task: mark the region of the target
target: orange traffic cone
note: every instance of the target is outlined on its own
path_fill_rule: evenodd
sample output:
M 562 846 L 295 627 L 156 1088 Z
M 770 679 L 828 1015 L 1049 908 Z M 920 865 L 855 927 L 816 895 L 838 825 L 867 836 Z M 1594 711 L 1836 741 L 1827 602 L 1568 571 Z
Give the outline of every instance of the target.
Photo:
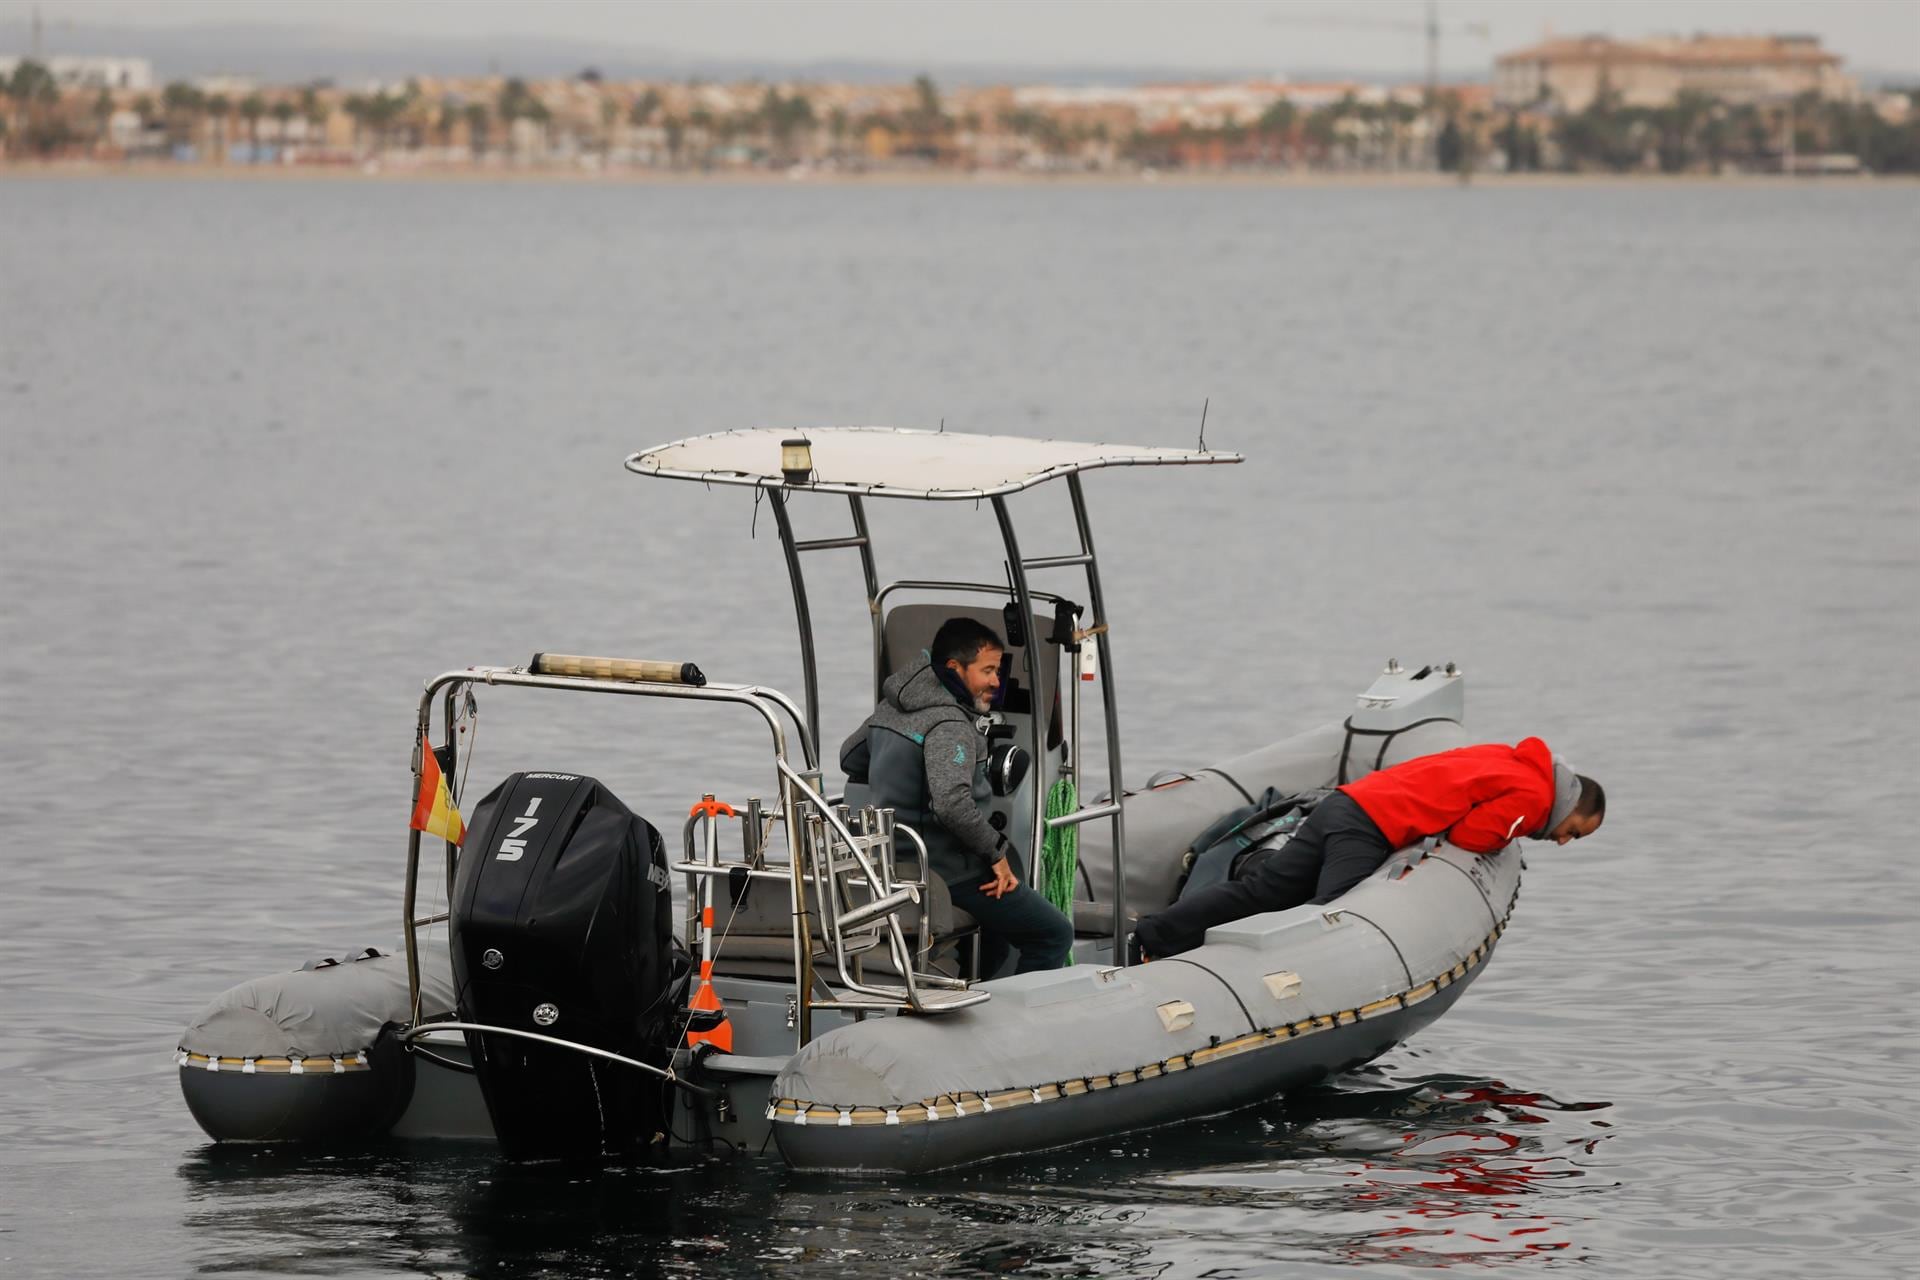
M 724 1005 L 713 988 L 711 980 L 712 961 L 702 961 L 700 986 L 687 1007 L 694 1012 L 719 1012 L 718 1024 L 704 1031 L 690 1029 L 685 1037 L 689 1048 L 708 1042 L 723 1052 L 733 1052 L 733 1029 L 724 1012 Z

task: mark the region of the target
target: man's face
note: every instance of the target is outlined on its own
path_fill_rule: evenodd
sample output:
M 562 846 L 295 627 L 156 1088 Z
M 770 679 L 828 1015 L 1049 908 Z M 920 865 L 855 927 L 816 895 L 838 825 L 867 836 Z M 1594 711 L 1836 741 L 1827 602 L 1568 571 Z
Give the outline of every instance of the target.
M 1546 834 L 1546 839 L 1563 846 L 1571 840 L 1577 840 L 1593 833 L 1601 824 L 1602 819 L 1595 815 L 1582 816 L 1576 813 L 1571 814 Z
M 991 710 L 991 697 L 1000 685 L 1000 670 L 1004 654 L 1002 650 L 989 646 L 982 646 L 971 663 L 963 664 L 956 658 L 950 658 L 947 663 L 948 668 L 956 673 L 965 687 L 977 711 L 984 712 Z

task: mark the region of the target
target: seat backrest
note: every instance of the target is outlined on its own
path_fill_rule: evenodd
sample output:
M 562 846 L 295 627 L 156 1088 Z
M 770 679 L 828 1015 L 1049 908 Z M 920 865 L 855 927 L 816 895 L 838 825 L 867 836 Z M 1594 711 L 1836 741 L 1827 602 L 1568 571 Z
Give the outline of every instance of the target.
M 1064 710 L 1054 705 L 1061 667 L 1061 647 L 1047 639 L 1055 627 L 1051 615 L 1030 618 L 1027 645 L 1009 647 L 1002 674 L 1017 677 L 1024 698 L 1031 694 L 1030 707 L 1017 711 L 1012 699 L 1001 709 L 1002 719 L 1016 731 L 1014 741 L 1024 747 L 1030 743 L 1032 716 L 1039 715 L 1046 749 L 1014 796 L 992 798 L 989 809 L 1004 816 L 1007 836 L 1019 850 L 1033 850 L 1034 806 L 1033 789 L 1047 790 L 1058 777 L 1063 756 Z M 888 611 L 884 622 L 879 681 L 917 660 L 928 649 L 937 630 L 949 618 L 966 617 L 983 623 L 1004 638 L 1005 623 L 1000 609 L 991 605 L 936 602 L 899 605 Z M 1033 688 L 1024 662 L 1029 647 L 1037 660 L 1037 688 Z M 867 791 L 849 784 L 848 803 L 867 803 Z

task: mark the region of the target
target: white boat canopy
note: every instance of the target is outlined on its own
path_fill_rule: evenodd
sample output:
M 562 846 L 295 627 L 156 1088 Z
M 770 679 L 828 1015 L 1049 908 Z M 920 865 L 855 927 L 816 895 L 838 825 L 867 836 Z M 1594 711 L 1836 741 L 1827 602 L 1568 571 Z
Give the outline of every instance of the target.
M 1238 453 L 1036 439 L 872 426 L 845 426 L 796 429 L 763 428 L 734 430 L 687 438 L 636 453 L 626 458 L 626 467 L 637 474 L 775 489 L 930 500 L 974 500 L 1015 493 L 1049 480 L 1103 467 L 1229 464 L 1244 460 Z M 783 471 L 783 446 L 805 440 L 808 467 Z

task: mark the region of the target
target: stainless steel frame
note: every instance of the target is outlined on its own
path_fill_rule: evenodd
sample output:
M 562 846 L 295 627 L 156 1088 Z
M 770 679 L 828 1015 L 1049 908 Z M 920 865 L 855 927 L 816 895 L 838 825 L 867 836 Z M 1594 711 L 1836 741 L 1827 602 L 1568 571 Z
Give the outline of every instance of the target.
M 1036 869 L 1045 831 L 1097 820 L 1111 820 L 1114 896 L 1111 932 L 1114 964 L 1125 966 L 1125 821 L 1119 798 L 1123 785 L 1111 634 L 1081 480 L 1083 471 L 1112 466 L 1204 465 L 1242 462 L 1239 454 L 1097 445 L 996 486 L 971 489 L 922 488 L 913 483 L 849 483 L 815 473 L 796 485 L 781 472 L 755 468 L 696 470 L 660 466 L 655 455 L 671 445 L 628 455 L 626 467 L 637 474 L 754 487 L 769 492 L 792 591 L 803 668 L 804 702 L 800 709 L 770 690 L 754 686 L 710 686 L 704 691 L 666 685 L 641 686 L 537 677 L 497 667 L 444 675 L 428 686 L 419 711 L 420 742 L 424 742 L 434 691 L 447 687 L 447 722 L 452 723 L 459 683 L 478 680 L 666 696 L 699 696 L 751 703 L 765 715 L 774 731 L 781 778 L 782 818 L 794 849 L 795 967 L 802 984 L 798 998 L 803 1043 L 809 1030 L 810 951 L 800 879 L 806 833 L 796 820 L 796 790 L 850 848 L 857 842 L 840 817 L 829 810 L 819 791 L 791 769 L 769 702 L 776 702 L 798 722 L 808 771 L 817 770 L 821 712 L 817 655 L 808 593 L 800 556 L 805 552 L 856 548 L 860 552 L 874 645 L 876 685 L 884 652 L 884 601 L 890 591 L 910 588 L 999 594 L 1002 588 L 975 583 L 900 582 L 879 586 L 863 499 L 877 497 L 927 501 L 991 501 L 1002 538 L 1015 609 L 1032 624 L 1034 599 L 1062 600 L 1060 596 L 1032 590 L 1029 572 L 1079 568 L 1085 572 L 1090 612 L 1087 626 L 1076 630 L 1075 641 L 1095 643 L 1100 665 L 1109 788 L 1115 800 L 1044 820 L 1044 792 L 1036 776 L 1028 865 Z M 1066 554 L 1023 559 L 1005 498 L 1061 477 L 1067 482 L 1080 547 Z M 853 534 L 800 540 L 787 505 L 791 494 L 801 491 L 847 497 Z M 406 913 L 409 969 L 417 999 L 417 953 L 413 936 L 419 836 L 410 839 Z M 1084 791 L 1086 781 L 1080 730 L 1080 687 L 1074 672 L 1070 734 L 1072 775 Z M 1036 762 L 1044 758 L 1043 714 L 1037 706 L 1028 733 Z M 828 429 L 837 432 L 890 432 L 897 436 L 924 436 L 930 433 L 870 427 Z M 1032 643 L 1024 652 L 1029 681 L 1037 694 L 1040 687 Z M 448 846 L 448 887 L 451 894 L 455 850 Z
M 757 685 L 709 684 L 702 686 L 537 674 L 524 667 L 479 667 L 444 673 L 428 682 L 417 706 L 414 774 L 418 790 L 436 695 L 445 689 L 447 714 L 473 685 L 555 689 L 743 705 L 759 713 L 771 733 L 779 798 L 777 820 L 787 832 L 790 864 L 784 873 L 757 865 L 764 853 L 757 801 L 746 810 L 756 829 L 743 842 L 748 876 L 789 882 L 799 1045 L 809 1041 L 815 1008 L 881 1009 L 904 1006 L 923 1012 L 956 1008 L 988 998 L 986 993 L 967 993 L 966 984 L 916 970 L 928 960 L 932 939 L 923 891 L 928 872 L 925 846 L 911 829 L 893 824 L 891 811 L 867 811 L 855 836 L 845 811 L 828 802 L 818 784 L 818 752 L 800 708 L 780 691 Z M 409 830 L 403 921 L 412 1021 L 418 1025 L 420 988 L 418 928 L 448 918 L 445 912 L 421 918 L 417 905 L 422 832 Z M 878 987 L 847 971 L 844 930 L 879 926 L 902 976 L 903 988 Z M 852 995 L 815 1001 L 808 885 L 813 884 L 824 937 L 829 939 L 843 989 Z M 893 845 L 898 833 L 905 833 L 918 851 L 920 882 L 895 882 Z M 719 863 L 717 842 L 709 839 L 706 861 L 687 860 L 675 867 L 694 883 L 733 870 Z M 920 908 L 919 949 L 909 949 L 898 915 L 908 905 Z M 838 877 L 853 868 L 871 900 L 858 906 L 849 903 Z M 794 725 L 805 769 L 792 767 L 782 715 Z M 545 1041 L 623 1061 L 627 1059 L 546 1036 Z M 448 896 L 450 905 L 458 847 L 449 844 Z M 532 1033 L 464 1025 L 460 1028 L 539 1038 Z M 691 819 L 682 839 L 691 839 Z
M 533 674 L 525 668 L 477 667 L 441 674 L 428 682 L 417 706 L 414 768 L 416 793 L 422 768 L 421 752 L 429 737 L 435 694 L 444 688 L 456 693 L 475 684 L 568 690 L 645 697 L 740 704 L 758 712 L 767 725 L 773 740 L 782 819 L 790 833 L 798 830 L 796 796 L 784 777 L 789 771 L 786 734 L 776 710 L 792 719 L 807 767 L 817 767 L 817 750 L 798 709 L 784 693 L 760 685 L 686 685 L 627 682 Z M 417 1023 L 420 986 L 417 929 L 422 922 L 417 913 L 418 878 L 422 832 L 410 829 L 403 900 L 403 925 L 409 984 L 409 1006 Z M 812 985 L 806 899 L 801 883 L 802 865 L 796 857 L 791 873 L 795 922 L 794 963 L 803 993 Z M 456 847 L 448 845 L 450 866 L 457 855 Z M 449 902 L 453 878 L 449 872 Z
M 860 494 L 838 486 L 763 484 L 771 496 L 793 595 L 803 668 L 807 729 L 818 741 L 820 712 L 817 663 L 809 599 L 799 556 L 803 551 L 859 548 L 874 635 L 875 685 L 877 694 L 884 655 L 884 601 L 894 590 L 947 590 L 1005 596 L 1008 587 L 976 583 L 905 580 L 878 587 L 871 538 Z M 1083 569 L 1091 614 L 1082 634 L 1098 648 L 1109 788 L 1118 797 L 1123 779 L 1111 647 L 1111 638 L 1092 535 L 1079 471 L 1065 473 L 1080 548 L 1066 555 L 1023 558 L 1005 495 L 1028 486 L 980 495 L 990 501 L 1002 539 L 1015 609 L 1033 626 L 1035 599 L 1061 603 L 1065 597 L 1049 592 L 1034 592 L 1028 581 L 1028 570 Z M 1123 808 L 1117 801 L 1076 811 L 1051 820 L 1044 819 L 1045 792 L 1035 779 L 1030 844 L 1025 853 L 1030 876 L 1037 868 L 1045 830 L 1100 820 L 1111 820 L 1115 908 L 1112 914 L 1113 964 L 1125 967 L 1125 928 L 1125 837 Z M 787 505 L 791 493 L 812 490 L 847 494 L 856 530 L 853 536 L 797 541 Z M 1085 785 L 1076 682 L 1074 692 L 1071 755 L 1076 782 Z M 1045 758 L 1043 714 L 1037 706 L 1029 727 L 1030 749 L 1036 762 Z M 1029 686 L 1039 693 L 1034 636 L 1023 650 Z M 878 496 L 928 496 L 887 492 Z
M 769 492 L 792 589 L 800 639 L 807 726 L 816 743 L 820 741 L 818 673 L 808 595 L 799 557 L 805 551 L 857 548 L 860 552 L 869 608 L 872 612 L 876 663 L 883 640 L 878 604 L 880 595 L 866 518 L 860 495 L 847 495 L 855 532 L 852 536 L 799 541 L 795 538 L 785 490 L 773 487 Z

